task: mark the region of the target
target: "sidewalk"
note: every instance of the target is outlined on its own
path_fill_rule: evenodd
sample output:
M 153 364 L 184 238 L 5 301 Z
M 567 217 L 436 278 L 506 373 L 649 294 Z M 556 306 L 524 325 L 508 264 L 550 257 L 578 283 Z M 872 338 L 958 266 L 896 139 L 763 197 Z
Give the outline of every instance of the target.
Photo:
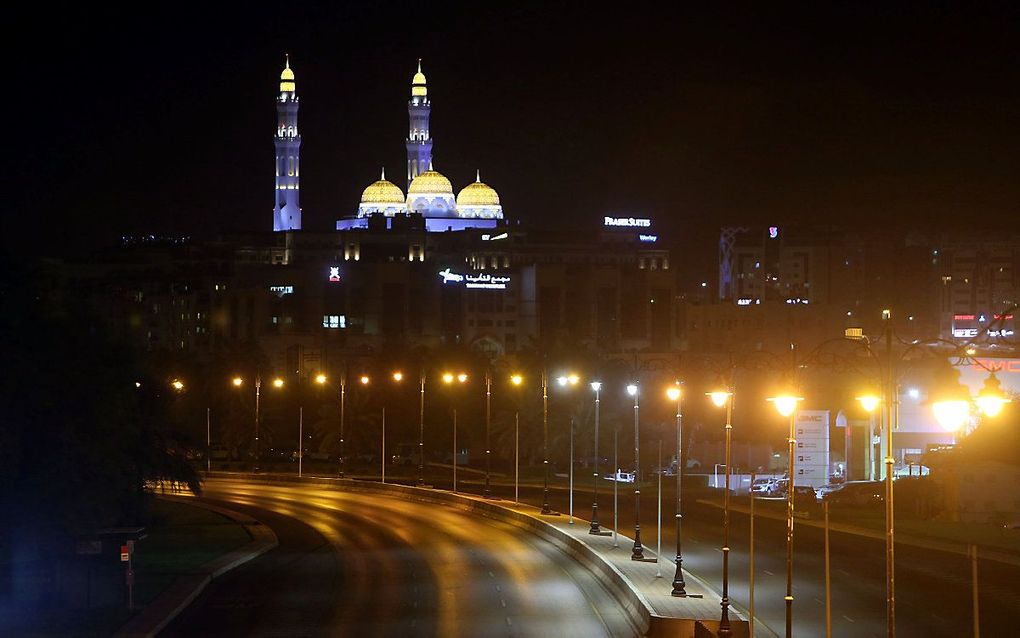
M 631 560 L 633 538 L 619 533 L 615 540 L 608 528 L 602 527 L 603 535 L 589 535 L 590 522 L 576 517 L 571 525 L 567 514 L 541 515 L 539 508 L 507 500 L 491 499 L 459 492 L 459 497 L 498 506 L 541 521 L 585 547 L 618 574 L 634 592 L 650 613 L 652 620 L 647 636 L 674 636 L 679 638 L 707 635 L 700 632 L 707 628 L 715 636 L 721 613 L 721 594 L 699 578 L 684 570 L 687 598 L 673 597 L 671 593 L 675 566 L 672 555 L 668 551 L 656 562 L 655 550 L 644 545 L 645 562 Z M 734 637 L 748 636 L 747 611 L 731 604 L 728 612 Z M 767 627 L 758 621 L 754 626 L 758 636 L 774 635 Z
M 190 573 L 178 578 L 173 584 L 117 631 L 116 636 L 124 638 L 156 635 L 191 603 L 212 580 L 276 547 L 278 543 L 275 533 L 269 528 L 246 514 L 200 502 L 190 497 L 160 496 L 168 500 L 184 502 L 189 505 L 214 511 L 243 525 L 252 539 L 248 544 L 200 566 Z

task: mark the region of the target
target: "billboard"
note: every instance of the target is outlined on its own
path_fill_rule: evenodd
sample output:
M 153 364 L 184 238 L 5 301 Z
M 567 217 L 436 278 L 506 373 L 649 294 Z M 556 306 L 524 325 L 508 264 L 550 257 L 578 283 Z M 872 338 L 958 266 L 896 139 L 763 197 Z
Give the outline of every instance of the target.
M 795 424 L 796 452 L 794 485 L 803 486 L 819 487 L 829 482 L 829 410 L 801 410 L 796 413 Z

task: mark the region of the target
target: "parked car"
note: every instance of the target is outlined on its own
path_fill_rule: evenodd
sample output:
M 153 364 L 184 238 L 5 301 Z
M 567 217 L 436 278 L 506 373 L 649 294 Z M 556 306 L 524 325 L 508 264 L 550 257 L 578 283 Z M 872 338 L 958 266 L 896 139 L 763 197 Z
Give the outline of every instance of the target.
M 839 484 L 830 483 L 815 489 L 816 496 L 818 500 L 824 500 L 831 494 L 842 489 L 845 485 L 845 483 L 837 483 Z
M 391 457 L 391 462 L 393 465 L 408 466 L 416 464 L 417 452 L 419 446 L 416 444 L 405 443 L 397 445 L 396 450 Z
M 605 477 L 607 480 L 621 482 L 626 482 L 633 483 L 635 479 L 634 472 L 626 472 L 618 469 L 617 471 Z
M 874 506 L 884 501 L 885 491 L 885 485 L 883 481 L 852 481 L 847 483 L 840 489 L 829 493 L 826 500 L 833 504 L 861 507 Z
M 770 478 L 759 478 L 754 480 L 753 484 L 749 487 L 750 494 L 753 496 L 766 496 L 770 495 L 776 479 Z

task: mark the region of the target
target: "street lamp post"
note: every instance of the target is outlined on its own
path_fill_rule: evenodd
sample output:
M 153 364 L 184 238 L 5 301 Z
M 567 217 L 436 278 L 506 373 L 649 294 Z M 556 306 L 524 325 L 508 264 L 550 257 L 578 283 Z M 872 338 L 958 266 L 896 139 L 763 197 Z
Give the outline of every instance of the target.
M 491 462 L 491 414 L 490 410 L 491 400 L 491 374 L 487 369 L 485 378 L 486 388 L 486 418 L 485 425 L 486 439 L 485 443 L 486 451 L 486 468 L 485 483 L 483 493 L 483 497 L 488 498 L 492 497 L 490 486 Z
M 596 535 L 602 535 L 598 518 L 598 512 L 599 446 L 600 404 L 600 395 L 601 383 L 597 381 L 589 383 L 595 394 L 594 411 L 594 459 L 593 482 L 593 498 L 592 513 L 590 525 L 589 534 Z
M 457 493 L 457 458 L 458 454 L 457 441 L 457 412 L 456 405 L 454 402 L 453 409 L 453 457 L 452 461 L 453 477 L 453 491 Z M 468 377 L 466 373 L 460 373 L 456 375 L 448 372 L 442 375 L 442 380 L 447 386 L 451 386 L 455 382 L 462 384 L 467 383 Z
M 345 398 L 346 370 L 340 375 L 340 406 L 339 410 L 340 424 L 340 444 L 339 465 L 338 478 L 345 479 L 345 435 L 344 431 L 345 415 Z
M 419 459 L 418 486 L 424 486 L 424 412 L 425 390 L 426 373 L 422 370 L 419 377 L 420 387 L 419 420 Z
M 682 554 L 681 550 L 682 528 L 682 470 L 683 466 L 682 451 L 682 392 L 678 382 L 672 387 L 668 388 L 667 393 L 668 398 L 676 403 L 676 448 L 677 460 L 676 483 L 676 556 L 675 560 L 676 568 L 672 584 L 671 595 L 675 597 L 687 597 L 682 569 Z
M 640 536 L 640 452 L 639 425 L 639 399 L 638 386 L 630 383 L 627 387 L 627 391 L 634 399 L 634 449 L 635 469 L 634 473 L 635 495 L 635 535 L 631 558 L 637 561 L 644 560 L 643 549 Z
M 515 435 L 514 454 L 515 472 L 514 495 L 515 503 L 519 502 L 519 409 L 515 411 Z M 518 388 L 523 383 L 523 379 L 522 375 L 514 373 L 510 378 L 511 384 Z
M 570 463 L 568 477 L 569 475 L 569 524 L 573 525 L 573 470 L 574 466 L 573 449 L 574 419 L 573 415 L 570 416 L 570 430 L 569 434 L 570 442 Z M 562 375 L 557 378 L 557 382 L 562 387 L 575 386 L 580 382 L 580 377 L 576 374 L 571 373 L 567 375 Z
M 729 555 L 729 514 L 730 492 L 731 458 L 732 402 L 732 393 L 728 391 L 715 391 L 708 395 L 717 407 L 726 406 L 725 439 L 725 486 L 723 516 L 724 520 L 723 555 L 723 575 L 720 628 L 719 635 L 723 637 L 732 635 L 728 614 L 729 603 L 728 590 Z
M 785 603 L 786 607 L 786 638 L 792 638 L 792 615 L 793 593 L 792 588 L 793 566 L 794 497 L 795 489 L 795 449 L 796 445 L 795 430 L 795 416 L 797 405 L 803 398 L 787 395 L 770 398 L 781 415 L 789 418 L 788 455 L 787 512 L 787 559 L 787 575 Z
M 542 402 L 543 424 L 543 501 L 541 510 L 541 514 L 547 515 L 552 513 L 549 504 L 549 476 L 548 472 L 549 468 L 548 449 L 548 386 L 547 371 L 543 369 L 542 376 Z

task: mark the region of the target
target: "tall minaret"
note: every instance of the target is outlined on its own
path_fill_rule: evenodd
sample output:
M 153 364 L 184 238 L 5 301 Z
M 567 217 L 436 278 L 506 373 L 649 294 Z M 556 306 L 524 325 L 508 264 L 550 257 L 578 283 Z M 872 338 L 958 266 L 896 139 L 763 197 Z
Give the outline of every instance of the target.
M 407 176 L 408 186 L 415 177 L 430 168 L 432 157 L 432 140 L 429 130 L 429 120 L 431 108 L 427 93 L 426 78 L 421 69 L 421 60 L 419 59 L 417 72 L 413 77 L 411 91 L 411 97 L 408 103 L 409 123 L 409 135 L 406 141 L 407 157 Z
M 300 171 L 299 155 L 301 140 L 297 124 L 299 101 L 296 93 L 295 76 L 289 65 L 289 56 L 287 56 L 285 67 L 280 76 L 280 92 L 277 102 L 278 124 L 274 140 L 276 156 L 275 167 L 275 201 L 273 221 L 273 231 L 301 230 L 301 209 L 299 203 L 299 191 Z

